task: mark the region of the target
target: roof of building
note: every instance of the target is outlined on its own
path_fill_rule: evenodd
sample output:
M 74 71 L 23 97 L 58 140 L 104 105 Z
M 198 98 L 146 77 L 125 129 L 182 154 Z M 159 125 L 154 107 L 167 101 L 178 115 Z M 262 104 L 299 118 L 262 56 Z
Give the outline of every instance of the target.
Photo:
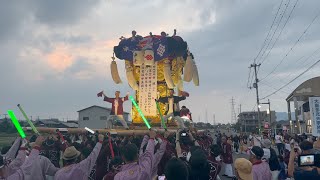
M 60 127 L 64 127 L 77 128 L 78 126 L 78 122 L 72 121 L 65 122 L 61 121 L 60 121 L 57 119 L 38 119 L 40 120 L 36 120 L 35 123 L 36 125 L 45 126 Z
M 39 119 L 41 120 L 37 120 L 36 123 L 39 123 L 40 122 L 44 124 L 60 124 L 60 121 L 57 119 Z
M 79 127 L 78 123 L 70 122 L 63 122 L 61 123 L 68 127 L 73 128 L 78 128 Z
M 106 110 L 111 111 L 111 108 L 102 107 L 102 106 L 93 105 L 93 106 L 88 107 L 80 110 L 76 112 L 79 112 L 92 108 L 96 107 L 101 108 Z M 124 114 L 130 114 L 128 112 L 124 112 Z
M 292 101 L 295 96 L 297 99 L 297 101 L 308 101 L 308 98 L 311 97 L 316 96 L 320 96 L 320 76 L 316 77 L 315 77 L 308 80 L 299 85 L 286 99 L 287 102 Z

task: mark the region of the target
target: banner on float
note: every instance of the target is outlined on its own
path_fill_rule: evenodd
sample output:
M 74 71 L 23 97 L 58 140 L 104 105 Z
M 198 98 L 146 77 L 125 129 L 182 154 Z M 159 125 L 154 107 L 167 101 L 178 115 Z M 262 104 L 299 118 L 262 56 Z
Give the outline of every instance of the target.
M 157 108 L 155 102 L 154 104 L 156 97 L 157 99 L 157 63 L 153 64 L 155 65 L 148 66 L 144 65 L 144 64 L 140 66 L 140 71 L 139 92 L 139 101 L 138 103 L 140 108 L 142 112 L 145 116 L 156 116 L 157 114 Z
M 315 136 L 320 136 L 320 97 L 310 97 L 309 100 L 310 111 L 312 126 L 312 135 Z

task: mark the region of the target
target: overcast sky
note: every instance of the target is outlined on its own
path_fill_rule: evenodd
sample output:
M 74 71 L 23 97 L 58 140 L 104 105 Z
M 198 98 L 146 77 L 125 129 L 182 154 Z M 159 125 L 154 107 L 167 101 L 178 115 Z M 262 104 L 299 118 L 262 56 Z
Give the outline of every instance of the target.
M 190 92 L 190 98 L 180 104 L 190 107 L 195 121 L 201 120 L 205 121 L 205 109 L 210 122 L 215 113 L 217 122 L 230 122 L 231 116 L 231 97 L 235 98 L 236 105 L 235 110 L 242 104 L 242 111 L 250 111 L 254 108 L 255 100 L 255 91 L 247 88 L 249 66 L 257 55 L 262 46 L 281 3 L 281 0 L 156 0 L 149 1 L 139 0 L 102 0 L 98 1 L 82 0 L 46 0 L 40 1 L 32 0 L 26 1 L 9 0 L 0 2 L 0 82 L 0 118 L 9 109 L 17 110 L 17 117 L 23 118 L 16 106 L 19 102 L 29 116 L 44 118 L 55 117 L 63 119 L 77 119 L 77 111 L 90 105 L 111 106 L 95 96 L 99 91 L 104 90 L 108 95 L 113 96 L 115 90 L 121 90 L 123 95 L 130 89 L 124 75 L 124 61 L 118 61 L 123 82 L 121 85 L 115 85 L 111 78 L 109 65 L 111 61 L 113 46 L 117 45 L 121 36 L 129 36 L 133 29 L 143 36 L 151 32 L 158 35 L 162 30 L 172 35 L 173 29 L 177 29 L 179 35 L 185 39 L 194 55 L 198 66 L 200 77 L 200 87 L 196 87 L 191 83 L 185 85 L 185 90 Z M 266 57 L 261 66 L 258 75 L 261 79 L 271 72 L 277 64 L 284 60 L 272 74 L 260 83 L 260 91 L 261 97 L 268 95 L 303 71 L 320 57 L 320 42 L 319 26 L 320 18 L 316 18 L 307 31 L 303 33 L 319 12 L 320 0 L 298 1 L 293 11 L 296 0 L 283 0 L 277 17 L 266 44 L 267 45 L 273 34 L 273 39 L 263 57 L 259 56 L 256 62 L 260 62 Z M 286 111 L 286 104 L 285 99 L 300 83 L 319 74 L 320 64 L 270 98 L 272 109 L 279 111 Z M 130 103 L 126 102 L 125 110 L 130 111 Z M 292 10 L 292 13 L 284 28 L 284 25 Z M 293 44 L 303 35 L 295 46 Z M 274 46 L 273 42 L 279 37 Z

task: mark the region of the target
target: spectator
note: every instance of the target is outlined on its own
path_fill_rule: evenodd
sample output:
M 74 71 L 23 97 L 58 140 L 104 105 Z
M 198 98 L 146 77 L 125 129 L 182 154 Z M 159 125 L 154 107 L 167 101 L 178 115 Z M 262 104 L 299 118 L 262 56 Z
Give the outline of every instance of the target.
M 264 152 L 262 148 L 257 146 L 253 146 L 250 152 L 250 156 L 249 159 L 250 161 L 253 165 L 252 169 L 253 171 L 253 180 L 271 180 L 271 176 L 272 177 L 270 169 L 268 163 L 261 160 L 264 154 Z
M 305 140 L 301 142 L 299 146 L 298 147 L 296 143 L 294 147 L 294 148 L 291 149 L 289 162 L 288 169 L 288 174 L 290 177 L 294 177 L 295 180 L 306 180 L 304 179 L 311 180 L 316 180 L 320 179 L 320 168 L 315 166 L 297 167 L 295 169 L 294 164 L 294 162 L 295 158 L 299 155 L 312 154 L 313 152 L 313 144 L 310 142 L 306 140 Z M 300 149 L 299 147 L 300 145 Z
M 76 150 L 74 146 L 68 147 L 65 151 L 63 155 L 64 164 L 64 168 L 60 169 L 56 174 L 55 176 L 55 180 L 76 179 L 78 180 L 83 179 L 88 179 L 88 175 L 89 176 L 91 171 L 95 164 L 98 156 L 101 149 L 103 140 L 104 140 L 104 136 L 103 135 L 99 135 L 99 141 L 94 148 L 94 149 L 88 157 L 84 160 L 79 163 L 78 162 L 79 157 L 81 153 L 80 152 Z
M 278 151 L 278 153 L 282 155 L 283 153 L 283 137 L 281 135 L 280 130 L 277 135 L 275 137 L 275 141 Z
M 278 178 L 280 180 L 286 180 L 287 178 L 286 171 L 286 167 L 283 156 L 280 155 L 278 156 L 279 160 L 280 170 Z
M 50 160 L 45 157 L 40 157 L 39 154 L 39 150 L 45 139 L 41 136 L 39 136 L 32 145 L 33 148 L 29 156 L 20 168 L 13 174 L 6 178 L 4 179 L 9 180 L 39 180 L 46 179 L 45 175 L 48 175 L 53 176 L 56 172 L 58 170 L 50 161 Z
M 115 157 L 115 158 L 111 160 L 110 167 L 109 169 L 111 170 L 104 176 L 103 180 L 113 180 L 115 176 L 119 171 L 120 173 L 121 168 L 123 164 L 123 162 L 121 158 L 122 157 L 117 157 L 119 156 Z
M 237 176 L 238 180 L 253 180 L 252 169 L 252 163 L 246 159 L 244 158 L 237 158 L 234 163 L 236 178 Z
M 207 180 L 209 179 L 210 169 L 209 162 L 208 164 L 207 157 L 203 150 L 199 149 L 192 153 L 189 164 L 190 164 L 191 168 L 191 174 L 192 180 Z
M 233 137 L 234 147 L 236 151 L 236 154 L 240 154 L 238 152 L 239 149 L 240 139 L 237 134 L 236 134 L 234 138 Z
M 122 148 L 121 153 L 122 151 L 122 157 L 124 160 L 126 164 L 122 166 L 122 170 L 117 174 L 116 175 L 114 179 L 117 180 L 133 180 L 137 179 L 142 180 L 147 180 L 151 179 L 152 171 L 153 160 L 154 154 L 154 150 L 155 146 L 154 139 L 156 136 L 156 132 L 152 130 L 151 130 L 149 134 L 150 139 L 148 140 L 148 144 L 145 153 L 139 159 L 138 153 L 138 149 L 136 145 L 134 144 L 128 144 L 123 147 Z
M 181 160 L 178 158 L 171 158 L 167 163 L 165 169 L 165 179 L 168 180 L 189 180 L 189 173 L 187 165 Z
M 17 138 L 14 143 L 5 155 L 3 156 L 0 155 L 0 179 L 2 178 L 6 178 L 15 173 L 21 166 L 24 162 L 26 157 L 26 141 L 25 143 L 21 143 L 21 138 Z M 17 157 L 14 157 L 13 155 L 17 154 L 16 153 L 17 148 L 20 144 L 21 144 L 21 145 Z M 9 160 L 6 158 L 11 158 L 11 160 L 7 161 Z M 11 156 L 12 154 L 12 157 L 9 156 Z
M 222 150 L 223 148 L 222 157 L 224 158 L 222 158 L 225 165 L 225 171 L 223 175 L 224 176 L 226 176 L 230 178 L 233 178 L 234 176 L 232 168 L 233 159 L 232 154 L 232 148 L 230 144 L 228 143 L 227 142 L 226 138 L 224 137 L 222 137 Z
M 269 162 L 270 156 L 271 141 L 268 139 L 262 139 L 261 144 L 262 149 L 263 147 L 264 154 L 262 158 L 262 160 L 267 160 L 265 161 Z
M 221 170 L 221 163 L 220 156 L 222 152 L 221 147 L 216 144 L 210 146 L 210 157 L 209 155 L 208 160 L 210 167 L 210 179 L 216 179 Z

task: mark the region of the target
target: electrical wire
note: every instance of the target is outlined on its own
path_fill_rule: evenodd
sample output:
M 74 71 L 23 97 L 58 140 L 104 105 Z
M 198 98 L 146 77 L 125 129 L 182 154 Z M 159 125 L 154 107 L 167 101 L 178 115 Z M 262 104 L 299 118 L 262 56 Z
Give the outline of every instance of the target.
M 311 59 L 311 57 L 315 55 L 320 51 L 320 47 L 318 48 L 313 52 L 312 53 L 312 54 L 305 58 L 304 61 L 303 60 L 300 64 L 299 63 L 300 67 L 305 67 L 305 65 L 306 62 L 310 59 Z M 283 79 L 280 79 L 280 82 L 281 80 L 284 84 L 286 82 L 282 80 L 284 79 L 288 79 L 295 71 L 291 71 L 290 73 L 286 75 Z M 299 58 L 296 62 L 297 63 L 301 61 L 305 56 L 303 56 Z M 306 64 L 306 65 L 310 65 L 312 63 L 310 63 Z
M 261 48 L 260 49 L 260 50 L 257 55 L 254 59 L 254 64 L 265 46 L 271 31 L 274 25 L 275 21 L 278 16 L 280 10 L 283 2 L 285 0 L 282 0 L 279 6 L 276 14 L 271 25 L 266 37 L 263 43 Z
M 320 10 L 319 13 L 315 16 L 311 22 L 303 32 L 294 44 L 289 50 L 279 63 L 273 68 L 273 70 L 260 80 L 262 81 L 268 77 L 276 71 L 277 69 L 282 63 L 289 54 L 300 41 L 303 36 L 309 29 L 314 22 L 319 16 L 320 14 Z
M 265 99 L 275 94 L 281 90 L 285 87 L 287 86 L 300 77 L 311 69 L 317 64 L 320 62 L 320 60 L 317 61 L 308 68 L 293 79 L 278 89 L 272 93 L 260 99 L 261 100 Z
M 275 90 L 276 90 L 278 89 L 273 86 L 264 82 L 261 82 L 261 84 L 265 85 L 267 87 L 271 88 Z M 289 93 L 283 90 L 279 91 L 286 94 L 290 94 Z
M 276 39 L 273 44 L 271 48 L 270 49 L 267 54 L 261 62 L 262 65 L 267 58 L 271 52 L 275 45 L 279 39 L 279 38 L 281 35 L 291 16 L 299 0 L 296 0 L 296 2 L 293 7 L 290 13 L 283 26 L 280 32 L 276 38 Z
M 286 6 L 280 18 L 279 23 L 278 23 L 276 28 L 272 35 L 270 40 L 267 45 L 267 46 L 261 56 L 261 58 L 262 58 L 269 47 L 269 46 L 272 41 L 274 36 L 277 31 L 282 20 L 286 12 L 291 0 L 289 0 L 287 4 L 285 4 Z

